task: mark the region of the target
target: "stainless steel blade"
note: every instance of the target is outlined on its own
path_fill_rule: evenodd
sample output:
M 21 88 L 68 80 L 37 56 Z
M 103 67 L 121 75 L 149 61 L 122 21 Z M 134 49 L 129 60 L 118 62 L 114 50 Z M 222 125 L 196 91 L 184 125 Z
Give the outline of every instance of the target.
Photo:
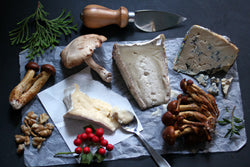
M 186 20 L 187 18 L 171 13 L 161 11 L 145 10 L 140 10 L 133 12 L 129 12 L 129 22 L 135 21 L 134 22 L 137 28 L 141 29 L 142 31 L 151 32 L 159 31 L 173 27 Z

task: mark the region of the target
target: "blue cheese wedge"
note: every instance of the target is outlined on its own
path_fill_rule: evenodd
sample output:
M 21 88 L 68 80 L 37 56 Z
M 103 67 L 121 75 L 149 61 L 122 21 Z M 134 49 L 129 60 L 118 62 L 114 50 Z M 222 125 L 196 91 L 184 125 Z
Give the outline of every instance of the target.
M 229 78 L 222 78 L 221 80 L 221 84 L 222 90 L 224 97 L 226 97 L 228 93 L 230 86 L 233 80 L 233 77 Z
M 233 44 L 226 38 L 220 35 L 215 33 L 208 29 L 197 25 L 193 25 L 185 37 L 180 50 L 175 59 L 173 69 L 179 72 L 184 73 L 190 75 L 196 75 L 201 72 L 206 72 L 212 74 L 219 71 L 223 71 L 227 72 L 235 61 L 237 57 L 238 53 L 238 48 Z
M 119 121 L 121 120 L 127 123 L 132 120 L 131 116 L 132 117 L 130 112 L 126 110 L 122 110 L 117 107 L 113 107 L 109 104 L 101 100 L 89 97 L 88 95 L 80 91 L 79 87 L 76 83 L 75 85 L 76 86 L 67 88 L 64 92 L 65 96 L 63 100 L 66 107 L 68 111 L 67 112 L 63 117 L 68 118 L 80 120 L 85 120 L 90 121 L 103 127 L 108 129 L 113 132 L 114 131 L 118 128 L 120 127 L 120 125 Z
M 170 100 L 170 82 L 168 76 L 168 67 L 166 54 L 164 44 L 165 38 L 163 33 L 152 40 L 144 43 L 128 44 L 123 45 L 119 44 L 115 44 L 113 48 L 113 57 L 128 88 L 141 109 L 145 109 L 153 106 L 160 105 L 166 103 Z

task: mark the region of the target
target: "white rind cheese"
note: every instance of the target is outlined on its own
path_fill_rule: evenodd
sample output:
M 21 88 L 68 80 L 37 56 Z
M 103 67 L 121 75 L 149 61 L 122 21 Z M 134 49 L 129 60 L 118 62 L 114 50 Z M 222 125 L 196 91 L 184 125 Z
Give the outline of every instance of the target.
M 142 110 L 153 106 L 162 104 L 167 103 L 170 99 L 170 82 L 168 76 L 168 67 L 164 44 L 165 38 L 163 34 L 161 34 L 154 39 L 148 42 L 133 44 L 123 45 L 115 44 L 113 48 L 113 57 L 127 86 L 133 96 Z
M 209 29 L 197 25 L 193 25 L 188 32 L 183 41 L 181 49 L 177 55 L 175 60 L 173 69 L 177 71 L 177 72 L 181 72 L 190 75 L 196 75 L 201 72 L 214 73 L 219 71 L 223 71 L 227 72 L 232 65 L 235 61 L 237 57 L 238 52 L 238 48 L 228 40 L 224 37 L 209 30 Z
M 120 127 L 120 123 L 126 124 L 133 120 L 134 116 L 132 113 L 126 110 L 122 110 L 117 107 L 113 107 L 109 104 L 101 100 L 89 97 L 88 95 L 80 91 L 79 87 L 76 83 L 74 86 L 67 88 L 64 92 L 65 96 L 63 100 L 65 104 L 68 111 L 67 112 L 63 117 L 68 118 L 80 120 L 85 120 L 90 121 L 103 127 L 108 129 L 113 132 L 114 131 L 118 128 Z

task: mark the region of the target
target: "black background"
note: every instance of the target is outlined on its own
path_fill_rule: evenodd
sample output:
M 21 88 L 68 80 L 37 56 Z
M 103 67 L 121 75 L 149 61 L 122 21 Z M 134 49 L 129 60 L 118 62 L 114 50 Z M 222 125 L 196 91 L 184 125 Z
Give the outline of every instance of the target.
M 40 0 L 45 7 L 45 10 L 50 13 L 49 18 L 54 18 L 60 14 L 62 10 L 71 11 L 74 18 L 74 23 L 78 23 L 79 31 L 66 38 L 62 37 L 60 41 L 60 45 L 66 45 L 74 38 L 82 34 L 95 33 L 105 35 L 109 41 L 139 40 L 150 39 L 156 36 L 160 33 L 164 33 L 167 38 L 184 37 L 185 33 L 192 25 L 197 24 L 209 28 L 218 33 L 229 36 L 234 43 L 238 46 L 240 51 L 237 60 L 243 104 L 246 132 L 249 137 L 249 125 L 250 111 L 248 108 L 250 103 L 249 78 L 250 63 L 249 59 L 250 33 L 250 1 L 246 0 L 108 0 Z M 17 128 L 21 123 L 21 112 L 14 112 L 10 107 L 8 101 L 9 94 L 13 87 L 19 83 L 19 73 L 18 54 L 20 51 L 20 46 L 11 46 L 9 41 L 8 32 L 16 27 L 16 23 L 36 10 L 37 0 L 5 0 L 0 2 L 1 11 L 0 41 L 0 64 L 1 71 L 0 82 L 1 93 L 0 130 L 0 151 L 0 162 L 1 166 L 24 166 L 23 156 L 17 156 L 16 151 L 16 145 L 13 136 L 21 131 Z M 121 6 L 125 6 L 130 10 L 149 9 L 162 10 L 179 14 L 189 18 L 186 22 L 175 28 L 164 31 L 153 33 L 146 33 L 138 30 L 131 24 L 122 30 L 116 26 L 110 26 L 95 30 L 91 30 L 84 27 L 79 17 L 82 9 L 89 4 L 99 4 L 113 9 L 117 9 Z M 170 164 L 175 167 L 182 166 L 225 166 L 229 167 L 242 166 L 250 166 L 250 151 L 249 144 L 246 144 L 240 151 L 236 152 L 223 153 L 180 155 L 164 155 Z M 146 156 L 138 158 L 105 162 L 101 164 L 93 164 L 93 166 L 117 166 L 121 167 L 134 166 L 156 166 L 154 162 L 151 158 Z M 70 165 L 74 167 L 79 165 Z

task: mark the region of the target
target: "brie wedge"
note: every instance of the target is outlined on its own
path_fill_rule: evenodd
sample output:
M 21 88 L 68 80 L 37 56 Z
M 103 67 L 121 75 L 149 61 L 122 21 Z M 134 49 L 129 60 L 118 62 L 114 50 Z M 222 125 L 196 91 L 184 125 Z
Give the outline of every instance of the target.
M 162 104 L 167 103 L 170 99 L 170 82 L 168 76 L 168 67 L 166 54 L 164 44 L 165 38 L 163 33 L 152 40 L 147 42 L 134 44 L 124 44 L 126 45 L 115 44 L 113 48 L 113 57 L 127 86 L 133 96 L 141 109 L 145 109 L 153 106 Z
M 86 120 L 92 122 L 101 126 L 113 132 L 118 128 L 120 127 L 120 124 L 118 118 L 128 122 L 131 121 L 130 114 L 130 112 L 125 110 L 121 110 L 117 107 L 113 107 L 109 104 L 101 100 L 89 97 L 88 95 L 80 91 L 79 86 L 75 83 L 74 87 L 70 87 L 66 89 L 65 90 L 65 96 L 63 100 L 65 104 L 68 111 L 67 112 L 64 116 L 64 118 L 68 118 L 80 120 Z

